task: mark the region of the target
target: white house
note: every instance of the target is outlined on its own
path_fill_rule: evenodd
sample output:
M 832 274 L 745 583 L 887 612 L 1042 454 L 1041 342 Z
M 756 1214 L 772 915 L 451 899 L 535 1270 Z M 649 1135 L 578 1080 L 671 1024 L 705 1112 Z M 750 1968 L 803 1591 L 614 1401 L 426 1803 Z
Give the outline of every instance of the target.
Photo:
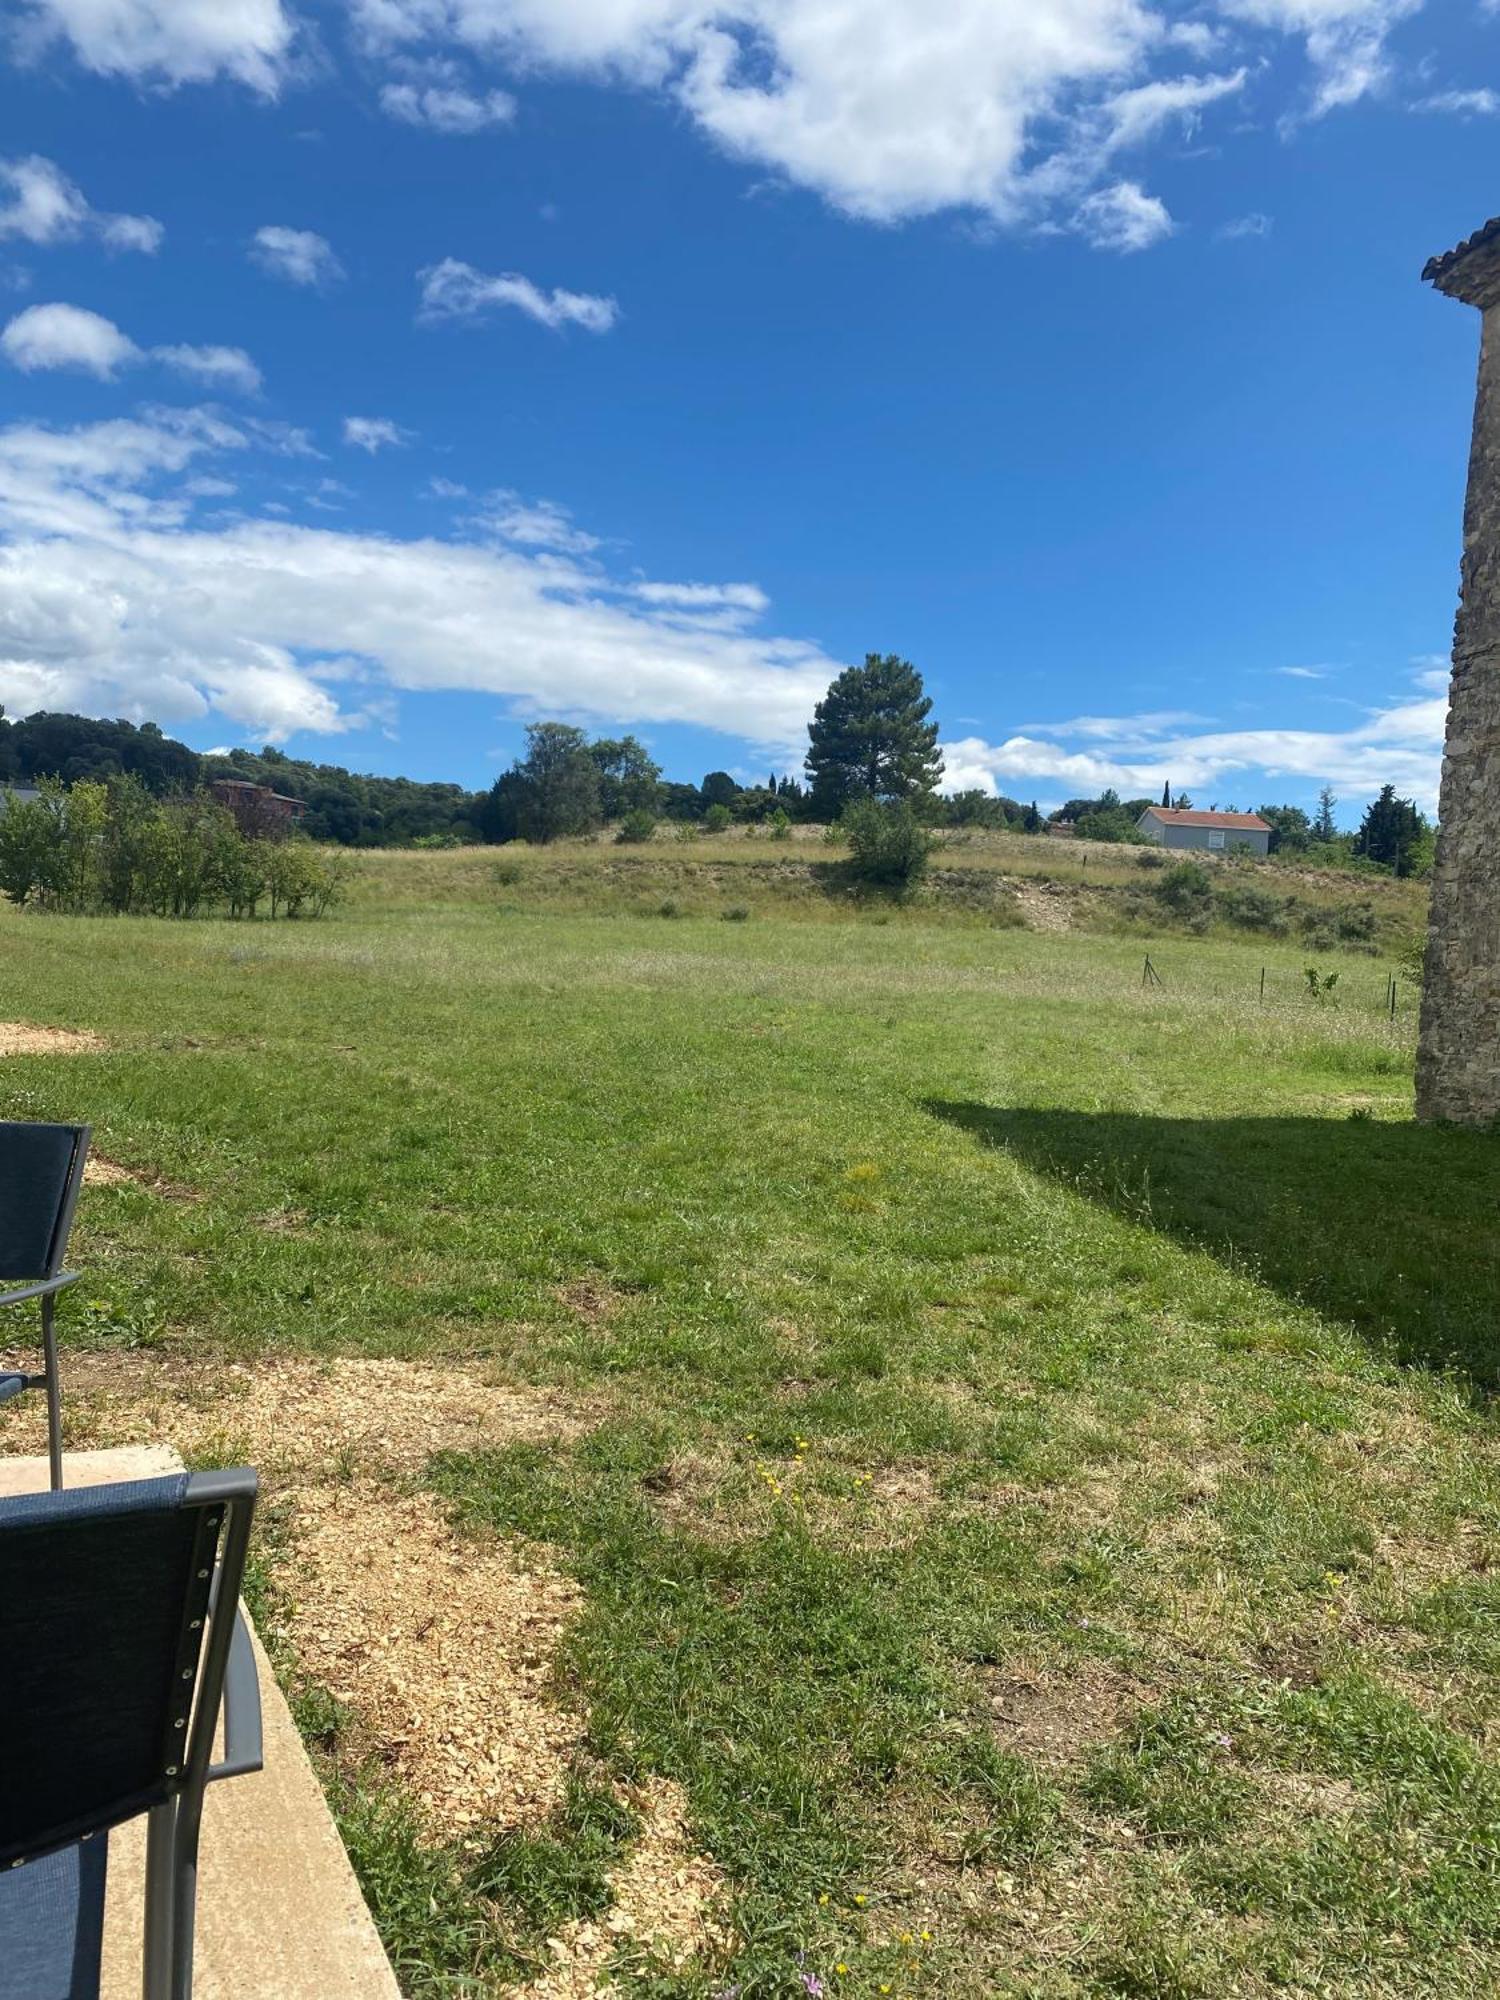
M 1143 837 L 1171 849 L 1227 852 L 1237 849 L 1265 857 L 1269 850 L 1271 828 L 1258 814 L 1172 809 L 1152 805 L 1141 814 L 1137 828 Z

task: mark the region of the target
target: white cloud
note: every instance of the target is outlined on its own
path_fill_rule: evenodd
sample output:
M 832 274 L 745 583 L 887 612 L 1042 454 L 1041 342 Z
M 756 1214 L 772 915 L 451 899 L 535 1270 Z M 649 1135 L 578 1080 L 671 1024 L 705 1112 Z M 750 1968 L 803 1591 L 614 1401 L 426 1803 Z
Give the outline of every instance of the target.
M 260 369 L 242 348 L 217 345 L 166 345 L 151 349 L 153 358 L 181 373 L 191 376 L 209 386 L 250 394 L 258 393 L 262 380 Z
M 751 586 L 725 586 L 721 622 L 706 630 L 653 605 L 644 579 L 617 580 L 595 564 L 553 549 L 341 532 L 287 521 L 239 520 L 193 528 L 180 477 L 214 477 L 216 456 L 253 448 L 253 428 L 203 411 L 152 411 L 137 419 L 59 432 L 27 425 L 0 432 L 0 699 L 12 713 L 42 706 L 153 717 L 166 723 L 217 715 L 254 735 L 348 727 L 396 690 L 471 690 L 502 698 L 520 715 L 570 714 L 599 725 L 684 722 L 736 735 L 785 757 L 797 754 L 811 708 L 839 667 L 814 645 L 759 632 L 760 594 Z M 660 584 L 665 597 L 715 586 Z
M 94 312 L 59 302 L 28 307 L 8 323 L 0 337 L 0 350 L 11 363 L 26 372 L 58 369 L 81 370 L 104 380 L 112 379 L 119 369 L 151 360 L 216 388 L 254 394 L 261 386 L 260 370 L 242 348 L 178 344 L 142 349 L 113 322 Z
M 468 497 L 470 489 L 465 485 L 440 476 L 433 476 L 429 480 L 425 497 L 452 500 Z
M 1294 665 L 1275 668 L 1270 671 L 1280 676 L 1313 681 L 1321 680 L 1327 677 L 1327 669 L 1315 667 Z
M 343 440 L 347 444 L 364 450 L 373 456 L 383 447 L 402 445 L 411 435 L 391 419 L 349 416 L 345 418 L 343 424 Z
M 489 127 L 511 123 L 517 111 L 516 99 L 499 88 L 478 94 L 455 84 L 399 82 L 385 85 L 380 92 L 380 104 L 388 115 L 404 123 L 426 127 L 447 135 L 471 135 Z
M 176 85 L 229 76 L 268 96 L 276 94 L 293 41 L 292 19 L 279 0 L 20 0 L 16 26 L 24 48 L 40 49 L 58 39 L 69 43 L 78 61 L 93 71 Z
M 1075 226 L 1097 247 L 1128 253 L 1148 248 L 1172 233 L 1175 225 L 1163 203 L 1156 197 L 1148 194 L 1135 182 L 1121 181 L 1095 191 L 1079 204 L 1074 217 Z
M 13 365 L 26 372 L 58 369 L 83 371 L 104 380 L 111 379 L 120 367 L 142 360 L 142 352 L 114 323 L 99 314 L 64 303 L 46 303 L 27 308 L 11 320 L 0 335 L 0 350 Z
M 316 286 L 335 282 L 344 275 L 342 266 L 328 241 L 318 233 L 279 225 L 267 225 L 258 229 L 251 240 L 249 253 L 253 261 L 269 274 L 299 285 Z
M 490 276 L 457 259 L 447 258 L 418 274 L 422 283 L 421 316 L 428 320 L 478 318 L 490 307 L 513 307 L 551 329 L 575 324 L 594 334 L 608 331 L 615 323 L 620 311 L 614 299 L 557 288 L 547 293 L 528 278 L 514 272 Z
M 663 93 L 724 150 L 816 193 L 846 214 L 884 223 L 955 209 L 970 210 L 1006 226 L 1057 225 L 1107 174 L 1111 153 L 1196 119 L 1265 71 L 1288 36 L 1306 46 L 1314 109 L 1329 110 L 1384 81 L 1386 33 L 1422 0 L 1216 0 L 1220 20 L 1171 20 L 1167 6 L 1144 0 L 351 0 L 369 46 L 380 53 L 461 49 L 513 65 Z M 1248 61 L 1229 75 L 1172 76 L 1171 63 L 1212 60 L 1230 45 Z
M 576 527 L 567 508 L 547 499 L 527 503 L 513 491 L 502 489 L 486 496 L 483 509 L 471 524 L 502 539 L 527 547 L 550 549 L 573 554 L 588 554 L 601 546 L 600 538 Z
M 1462 118 L 1500 116 L 1500 92 L 1490 87 L 1479 87 L 1467 89 L 1454 89 L 1432 95 L 1413 103 L 1412 110 L 1419 112 L 1452 115 Z
M 127 214 L 112 214 L 95 210 L 75 183 L 53 162 L 38 154 L 0 161 L 0 238 L 15 237 L 40 245 L 75 239 L 89 232 L 99 237 L 109 249 L 156 253 L 164 237 L 163 225 L 153 217 Z
M 1103 112 L 1108 125 L 1107 149 L 1111 152 L 1143 144 L 1156 136 L 1164 126 L 1174 124 L 1187 131 L 1195 129 L 1204 106 L 1241 91 L 1249 74 L 1243 67 L 1229 74 L 1154 80 L 1119 93 L 1105 101 Z
M 129 214 L 115 214 L 99 218 L 98 225 L 101 238 L 108 248 L 154 254 L 159 250 L 165 236 L 164 225 L 153 217 Z
M 1421 9 L 1422 0 L 1219 0 L 1225 14 L 1252 26 L 1303 37 L 1314 77 L 1309 112 L 1318 117 L 1383 89 L 1390 79 L 1391 66 L 1386 44 L 1389 33 L 1400 21 Z
M 1266 800 L 1283 781 L 1302 786 L 1330 783 L 1350 798 L 1371 797 L 1386 781 L 1429 808 L 1436 806 L 1447 697 L 1425 694 L 1374 711 L 1346 732 L 1275 728 L 1160 732 L 1148 717 L 1119 719 L 1114 735 L 1092 734 L 1078 723 L 1012 736 L 997 745 L 973 736 L 944 745 L 945 789 L 1022 790 L 1051 787 L 1061 795 L 1090 796 L 1111 785 L 1125 796 L 1159 796 L 1165 782 L 1186 788 L 1197 798 L 1210 789 Z
M 1218 239 L 1228 241 L 1264 237 L 1272 231 L 1273 219 L 1262 212 L 1253 211 L 1243 216 L 1224 222 L 1217 227 L 1214 233 Z

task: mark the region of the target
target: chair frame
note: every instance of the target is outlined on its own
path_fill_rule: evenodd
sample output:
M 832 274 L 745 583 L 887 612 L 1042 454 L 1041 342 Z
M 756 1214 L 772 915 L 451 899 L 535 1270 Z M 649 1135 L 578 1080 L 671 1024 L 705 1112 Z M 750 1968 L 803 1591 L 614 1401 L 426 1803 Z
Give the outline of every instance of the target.
M 263 1769 L 263 1728 L 257 1662 L 240 1598 L 258 1487 L 253 1468 L 189 1473 L 179 1505 L 198 1516 L 197 1547 L 205 1557 L 214 1539 L 218 1553 L 195 1624 L 207 1624 L 183 1726 L 182 1762 L 163 1771 L 171 1791 L 146 1810 L 146 1857 L 142 1947 L 142 2000 L 192 2000 L 200 1837 L 207 1784 Z M 73 1834 L 71 1840 L 105 1839 L 123 1820 L 111 1814 Z M 222 1715 L 225 1754 L 217 1764 L 211 1760 Z M 6 1865 L 19 1867 L 29 1856 L 15 1855 Z
M 183 1504 L 223 1507 L 224 1525 L 210 1603 L 208 1638 L 201 1664 L 180 1790 L 148 1813 L 143 1950 L 143 2000 L 191 2000 L 201 1824 L 207 1784 L 263 1769 L 262 1720 L 257 1665 L 240 1598 L 258 1483 L 255 1472 L 242 1469 L 191 1474 Z M 222 1710 L 225 1754 L 217 1764 L 210 1761 Z
M 78 1281 L 82 1274 L 62 1269 L 80 1194 L 93 1129 L 87 1125 L 68 1128 L 74 1132 L 73 1152 L 45 1268 L 40 1279 L 0 1294 L 0 1308 L 39 1300 L 40 1306 L 43 1354 L 43 1373 L 24 1377 L 26 1389 L 45 1388 L 47 1405 L 49 1474 L 52 1491 L 63 1490 L 60 1378 L 55 1335 L 56 1294 Z

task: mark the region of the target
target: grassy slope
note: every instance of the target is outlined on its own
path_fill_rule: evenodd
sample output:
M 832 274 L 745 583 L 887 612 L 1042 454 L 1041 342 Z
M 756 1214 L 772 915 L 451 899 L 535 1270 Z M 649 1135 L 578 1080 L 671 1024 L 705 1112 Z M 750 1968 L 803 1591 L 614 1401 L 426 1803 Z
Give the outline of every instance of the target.
M 440 1463 L 432 1476 L 474 1526 L 548 1540 L 587 1587 L 560 1697 L 587 1704 L 604 1764 L 664 1771 L 686 1784 L 702 1841 L 738 1884 L 743 1953 L 711 1978 L 642 1972 L 641 1991 L 803 1995 L 805 1971 L 850 1994 L 1467 1994 L 1490 1990 L 1500 1969 L 1499 1776 L 1488 1735 L 1500 1649 L 1493 1422 L 1500 1145 L 1409 1124 L 1410 1023 L 1383 1021 L 1384 967 L 1348 960 L 1341 1007 L 1317 1009 L 1298 992 L 1299 951 L 1182 939 L 1152 949 L 1167 988 L 1142 991 L 1139 942 L 897 920 L 809 925 L 497 911 L 465 856 L 370 861 L 359 906 L 318 928 L 0 919 L 5 1016 L 96 1028 L 107 1054 L 8 1059 L 0 1075 L 8 1115 L 93 1117 L 103 1151 L 211 1196 L 181 1205 L 129 1186 L 91 1194 L 79 1247 L 92 1279 L 67 1324 L 74 1343 L 487 1354 L 516 1376 L 601 1388 L 616 1414 L 578 1446 Z M 383 1899 L 425 1993 L 453 1992 L 433 1895 Z M 585 1278 L 605 1307 L 582 1316 L 559 1291 Z M 515 1868 L 483 1878 L 487 1894 L 527 1896 Z

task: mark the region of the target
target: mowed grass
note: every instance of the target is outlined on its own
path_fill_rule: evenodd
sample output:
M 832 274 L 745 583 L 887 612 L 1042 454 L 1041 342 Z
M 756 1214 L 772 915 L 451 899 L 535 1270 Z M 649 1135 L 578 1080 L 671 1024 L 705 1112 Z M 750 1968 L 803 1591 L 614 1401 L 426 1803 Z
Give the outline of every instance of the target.
M 1411 998 L 1387 1021 L 1383 962 L 1342 958 L 1338 1007 L 1308 999 L 1296 950 L 1177 939 L 1151 947 L 1165 987 L 1143 987 L 1140 942 L 854 917 L 818 924 L 507 911 L 488 877 L 420 901 L 399 857 L 389 906 L 370 862 L 355 906 L 317 927 L 0 919 L 0 1016 L 95 1030 L 107 1050 L 0 1064 L 6 1115 L 92 1118 L 103 1153 L 166 1184 L 91 1190 L 75 1243 L 89 1275 L 65 1321 L 69 1345 L 243 1357 L 270 1350 L 486 1358 L 511 1378 L 576 1388 L 600 1419 L 573 1443 L 437 1459 L 428 1476 L 472 1532 L 544 1542 L 586 1592 L 560 1664 L 556 1697 L 589 1715 L 590 1801 L 614 1779 L 660 1772 L 686 1788 L 696 1840 L 731 1880 L 732 1954 L 679 1972 L 622 1946 L 622 1983 L 657 1996 L 966 1995 L 1481 1995 L 1500 1983 L 1500 1778 L 1492 1727 L 1500 1655 L 1500 1473 L 1491 1400 L 1500 1366 L 1500 1141 L 1410 1123 Z M 395 1799 L 342 1793 L 343 1818 L 412 1994 L 474 1994 L 519 1977 L 550 1924 L 601 1904 L 604 1860 L 629 1834 L 578 1805 L 528 1843 L 502 1828 L 481 1860 L 421 1852 Z

